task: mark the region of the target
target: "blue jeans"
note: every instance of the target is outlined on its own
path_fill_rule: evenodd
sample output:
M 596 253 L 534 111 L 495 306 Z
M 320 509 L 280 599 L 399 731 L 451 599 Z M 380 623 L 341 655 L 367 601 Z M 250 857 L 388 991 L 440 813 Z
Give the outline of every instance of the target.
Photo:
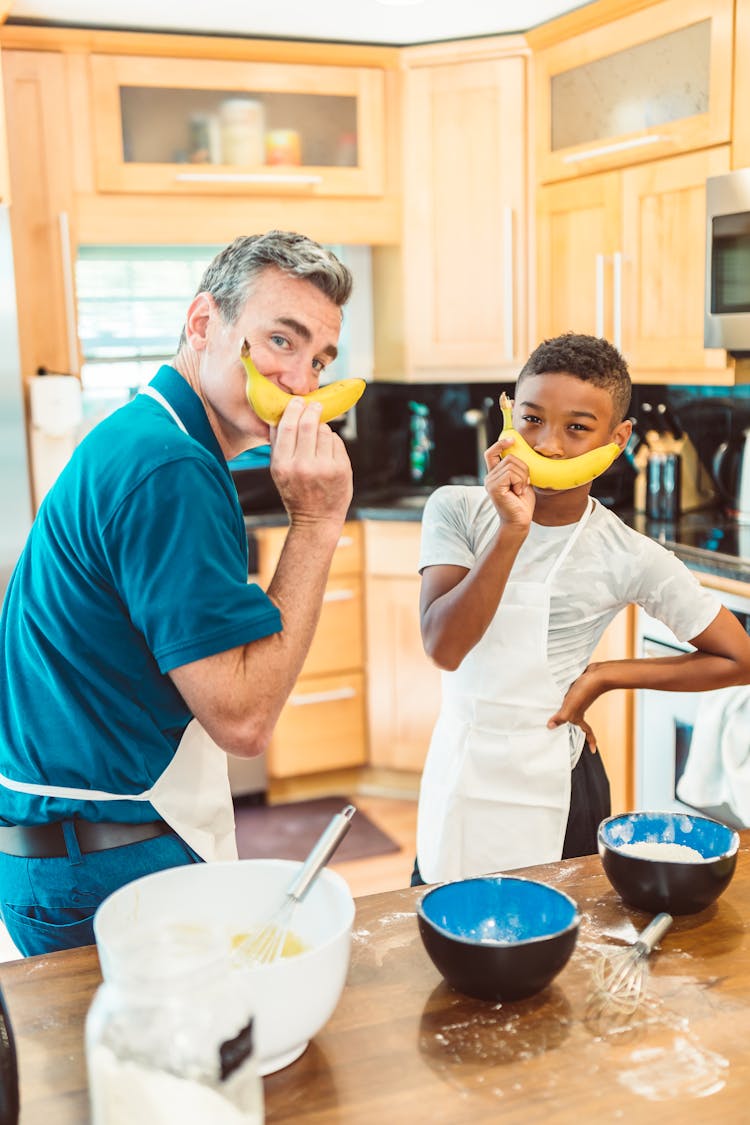
M 94 943 L 93 920 L 96 909 L 107 896 L 125 884 L 141 876 L 164 869 L 203 861 L 176 835 L 166 835 L 116 848 L 83 854 L 78 848 L 74 833 L 66 829 L 69 856 L 58 858 L 23 858 L 0 853 L 0 912 L 13 943 L 26 957 Z

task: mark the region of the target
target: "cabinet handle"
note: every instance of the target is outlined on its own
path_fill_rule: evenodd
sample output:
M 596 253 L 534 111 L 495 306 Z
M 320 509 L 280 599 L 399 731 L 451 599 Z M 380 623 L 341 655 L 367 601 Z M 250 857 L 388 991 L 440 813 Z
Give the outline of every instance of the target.
M 308 693 L 304 695 L 290 695 L 289 702 L 291 706 L 304 706 L 338 701 L 355 698 L 357 693 L 353 687 L 344 687 L 325 691 Z
M 349 589 L 343 589 L 339 590 L 326 591 L 323 596 L 323 602 L 341 602 L 354 599 L 355 595 L 354 591 Z
M 503 212 L 503 281 L 505 298 L 504 305 L 504 324 L 505 358 L 510 361 L 514 358 L 515 352 L 514 329 L 514 222 L 513 209 L 509 206 L 505 206 Z
M 180 182 L 265 184 L 298 186 L 302 187 L 313 186 L 322 182 L 322 176 L 313 174 L 251 173 L 238 173 L 182 172 L 176 174 L 175 179 Z
M 589 149 L 579 153 L 569 153 L 562 157 L 562 162 L 568 164 L 591 159 L 612 153 L 662 142 L 670 141 L 671 137 L 660 135 L 651 134 L 646 136 L 619 141 Z
M 77 339 L 77 323 L 74 294 L 73 269 L 70 234 L 69 219 L 67 212 L 60 212 L 58 216 L 58 225 L 60 242 L 64 311 L 67 333 L 69 374 L 79 375 L 79 361 Z
M 353 537 L 347 535 L 343 535 L 339 537 L 336 545 L 336 549 L 352 546 L 353 542 Z
M 618 251 L 613 256 L 613 343 L 619 352 L 622 348 L 622 265 L 623 257 L 622 252 Z
M 600 338 L 604 336 L 604 255 L 601 253 L 596 253 L 596 260 L 595 268 L 596 283 L 595 334 Z

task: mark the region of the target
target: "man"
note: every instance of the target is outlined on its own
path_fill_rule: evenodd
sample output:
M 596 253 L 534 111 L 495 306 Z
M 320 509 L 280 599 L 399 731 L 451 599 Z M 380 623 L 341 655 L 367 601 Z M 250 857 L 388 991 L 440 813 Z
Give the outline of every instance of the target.
M 8 589 L 0 621 L 4 671 L 0 688 L 0 910 L 11 937 L 24 955 L 92 943 L 92 917 L 100 901 L 125 882 L 164 867 L 237 855 L 225 755 L 253 756 L 263 751 L 307 654 L 319 615 L 330 563 L 352 496 L 352 474 L 344 443 L 320 418 L 320 408 L 293 398 L 277 428 L 270 429 L 249 408 L 240 353 L 245 338 L 259 372 L 295 397 L 309 393 L 336 354 L 343 307 L 351 292 L 351 274 L 331 253 L 301 235 L 276 231 L 235 240 L 210 263 L 187 313 L 177 355 L 133 401 L 100 423 L 81 444 L 42 504 Z M 290 520 L 287 538 L 267 594 L 248 582 L 245 526 L 227 463 L 245 449 L 271 442 L 271 472 Z

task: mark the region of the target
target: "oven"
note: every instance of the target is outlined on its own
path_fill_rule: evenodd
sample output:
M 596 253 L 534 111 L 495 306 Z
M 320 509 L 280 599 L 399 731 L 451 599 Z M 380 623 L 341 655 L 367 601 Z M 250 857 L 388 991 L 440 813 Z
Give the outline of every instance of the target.
M 705 807 L 687 805 L 677 797 L 677 787 L 687 762 L 695 719 L 702 693 L 647 690 L 638 690 L 635 694 L 635 759 L 636 805 L 637 809 L 698 811 L 736 828 L 747 827 L 727 804 Z M 695 650 L 688 644 L 680 642 L 668 628 L 639 609 L 637 632 L 637 655 L 641 657 L 663 657 Z M 717 591 L 722 603 L 730 609 L 750 634 L 750 599 Z

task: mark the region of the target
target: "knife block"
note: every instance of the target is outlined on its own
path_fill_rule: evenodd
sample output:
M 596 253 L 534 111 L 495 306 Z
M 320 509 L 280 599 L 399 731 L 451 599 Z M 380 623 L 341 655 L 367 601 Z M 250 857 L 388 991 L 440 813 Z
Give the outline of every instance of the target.
M 681 495 L 680 512 L 688 512 L 698 510 L 712 504 L 716 498 L 716 493 L 712 479 L 700 460 L 690 438 L 686 435 L 683 441 L 681 452 Z

